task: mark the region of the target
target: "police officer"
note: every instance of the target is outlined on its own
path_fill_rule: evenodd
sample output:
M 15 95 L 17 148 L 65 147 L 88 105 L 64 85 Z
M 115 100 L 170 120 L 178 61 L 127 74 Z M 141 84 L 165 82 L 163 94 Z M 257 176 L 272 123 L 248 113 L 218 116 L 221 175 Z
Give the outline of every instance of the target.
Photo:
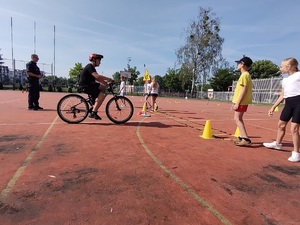
M 26 64 L 27 75 L 28 79 L 28 110 L 42 110 L 43 108 L 39 106 L 40 90 L 40 88 L 39 79 L 43 77 L 40 72 L 40 70 L 38 66 L 37 65 L 39 58 L 37 54 L 32 54 L 31 57 L 31 61 Z

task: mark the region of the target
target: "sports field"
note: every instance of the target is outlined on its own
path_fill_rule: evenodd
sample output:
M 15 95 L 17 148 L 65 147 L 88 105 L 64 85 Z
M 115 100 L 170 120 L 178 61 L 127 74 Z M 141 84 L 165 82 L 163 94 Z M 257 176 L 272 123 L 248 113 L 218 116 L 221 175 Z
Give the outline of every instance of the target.
M 104 120 L 98 121 L 88 118 L 82 124 L 67 124 L 57 117 L 56 104 L 65 93 L 41 92 L 40 105 L 45 109 L 41 111 L 27 111 L 27 93 L 0 90 L 0 97 L 0 224 L 53 225 L 78 224 L 121 225 L 245 225 L 300 225 L 300 163 L 292 163 L 287 160 L 292 150 L 291 134 L 288 130 L 283 143 L 283 150 L 271 150 L 263 147 L 262 142 L 275 140 L 277 123 L 281 109 L 272 117 L 266 116 L 270 106 L 250 105 L 244 118 L 247 130 L 253 143 L 251 147 L 237 147 L 232 142 L 236 129 L 230 103 L 204 100 L 165 98 L 158 98 L 159 108 L 158 112 L 150 113 L 151 117 L 143 117 L 137 114 L 142 110 L 142 97 L 128 97 L 135 105 L 135 113 L 131 120 L 123 125 L 116 125 L 107 119 L 103 105 L 98 113 Z M 201 137 L 208 120 L 211 133 L 219 138 L 205 139 Z

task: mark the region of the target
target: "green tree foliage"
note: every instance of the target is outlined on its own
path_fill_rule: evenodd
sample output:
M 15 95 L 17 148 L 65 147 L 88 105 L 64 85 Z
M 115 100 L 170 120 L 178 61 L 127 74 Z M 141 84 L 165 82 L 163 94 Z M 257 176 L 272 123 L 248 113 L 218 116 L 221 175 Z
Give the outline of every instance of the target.
M 143 76 L 141 77 L 139 77 L 135 83 L 134 84 L 134 85 L 139 86 L 143 86 L 144 85 Z
M 69 78 L 71 79 L 75 82 L 77 82 L 79 79 L 80 74 L 83 68 L 82 65 L 82 63 L 75 63 L 75 66 L 74 67 L 70 69 L 69 74 Z
M 139 73 L 141 72 L 137 71 L 137 67 L 136 66 L 132 67 L 131 68 L 129 64 L 128 63 L 127 67 L 128 68 L 123 70 L 131 73 L 131 78 L 125 78 L 127 79 L 127 83 L 131 85 L 132 85 L 137 82 L 138 76 L 141 74 Z M 120 72 L 115 72 L 112 77 L 113 77 L 114 81 L 117 83 L 119 83 L 121 80 L 120 76 Z
M 178 72 L 177 74 L 175 69 L 171 69 L 169 68 L 167 72 L 163 78 L 164 87 L 166 91 L 177 92 L 182 90 L 181 79 L 181 78 Z
M 233 81 L 238 79 L 239 76 L 233 67 L 229 68 L 227 68 L 216 70 L 216 71 L 213 77 L 209 79 L 209 82 L 212 89 L 214 89 L 214 91 L 227 91 L 229 86 L 231 86 Z
M 205 9 L 200 7 L 199 13 L 197 19 L 197 20 L 191 22 L 185 32 L 186 36 L 186 44 L 178 49 L 176 52 L 178 62 L 185 68 L 182 71 L 183 73 L 192 74 L 191 81 L 192 81 L 191 88 L 191 92 L 194 92 L 195 84 L 200 81 L 201 85 L 206 84 L 207 79 L 211 71 L 218 63 L 221 57 L 222 46 L 224 39 L 220 37 L 219 33 L 220 31 L 220 25 L 219 18 L 215 16 L 211 9 Z M 187 76 L 186 74 L 183 75 Z
M 252 79 L 260 79 L 267 78 L 276 77 L 280 76 L 279 69 L 279 67 L 271 61 L 269 60 L 258 60 L 253 63 L 249 72 L 250 72 Z
M 136 66 L 132 67 L 129 66 L 129 64 L 127 70 L 124 70 L 130 72 L 131 74 L 131 78 L 128 79 L 129 84 L 131 85 L 135 83 L 137 79 L 140 74 L 140 73 L 141 72 L 137 71 L 137 67 Z
M 120 76 L 120 72 L 115 72 L 112 76 L 114 81 L 117 83 L 120 83 L 121 81 Z
M 160 90 L 165 90 L 165 88 L 164 77 L 163 77 L 159 75 L 155 75 L 155 78 L 157 82 L 158 84 L 159 82 Z
M 181 70 L 180 68 L 179 73 L 181 78 L 180 81 L 181 79 L 181 84 L 182 90 L 187 91 L 185 90 L 191 91 L 193 85 L 192 84 L 192 80 L 193 74 L 192 70 L 188 69 L 190 68 L 185 65 L 182 65 Z

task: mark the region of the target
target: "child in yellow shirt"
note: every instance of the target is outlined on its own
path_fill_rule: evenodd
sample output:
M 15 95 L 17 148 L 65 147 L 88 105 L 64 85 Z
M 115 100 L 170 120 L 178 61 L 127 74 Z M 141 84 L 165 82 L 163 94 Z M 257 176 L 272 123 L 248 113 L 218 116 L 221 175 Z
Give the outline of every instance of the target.
M 248 105 L 252 103 L 252 80 L 250 75 L 249 72 L 248 72 L 253 62 L 249 57 L 244 56 L 243 58 L 237 61 L 236 60 L 238 70 L 242 73 L 241 74 L 235 88 L 234 95 L 232 101 L 233 105 L 232 108 L 235 112 L 234 113 L 234 119 L 240 132 L 240 136 L 238 141 L 234 142 L 236 146 L 249 146 L 251 145 L 251 141 L 248 136 L 243 119 L 243 114 L 247 111 Z

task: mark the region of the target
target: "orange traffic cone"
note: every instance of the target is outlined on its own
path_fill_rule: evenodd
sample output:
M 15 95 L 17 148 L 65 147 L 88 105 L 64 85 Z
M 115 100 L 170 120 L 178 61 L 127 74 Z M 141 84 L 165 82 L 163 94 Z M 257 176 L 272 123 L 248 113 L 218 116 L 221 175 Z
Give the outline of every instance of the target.
M 205 139 L 210 139 L 214 138 L 212 136 L 212 132 L 210 120 L 207 120 L 205 124 L 205 125 L 202 136 L 199 136 Z

